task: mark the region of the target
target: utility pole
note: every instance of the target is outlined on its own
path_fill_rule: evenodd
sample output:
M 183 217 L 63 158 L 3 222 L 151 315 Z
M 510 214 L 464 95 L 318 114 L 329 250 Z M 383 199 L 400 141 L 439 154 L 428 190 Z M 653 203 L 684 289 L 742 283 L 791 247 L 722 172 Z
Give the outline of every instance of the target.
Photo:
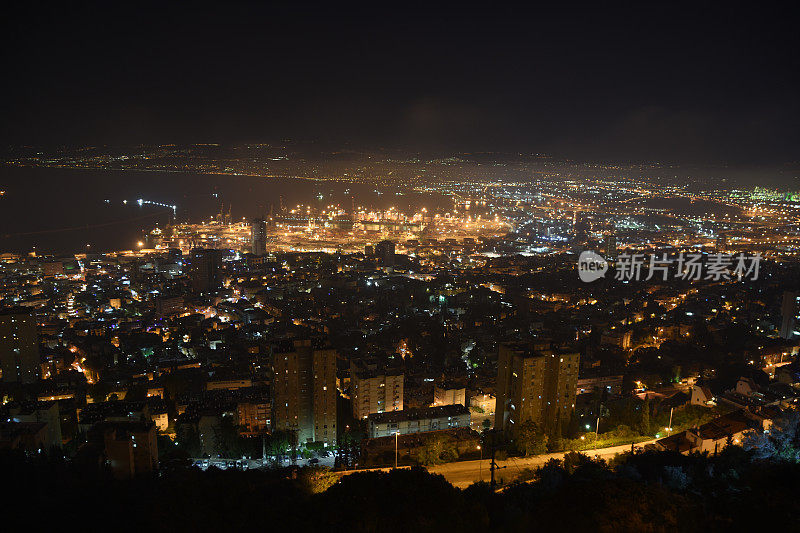
M 490 433 L 490 449 L 491 453 L 490 462 L 490 487 L 493 493 L 496 487 L 495 476 L 495 470 L 497 466 L 495 460 L 495 453 L 496 449 L 495 442 L 494 433 L 493 429 Z
M 596 434 L 595 445 L 595 449 L 597 449 L 597 443 L 599 439 L 599 430 L 600 416 L 598 416 L 596 424 Z
M 489 430 L 491 443 L 490 475 L 490 489 L 494 492 L 496 485 L 495 474 L 495 470 L 506 467 L 499 467 L 495 460 L 496 444 L 495 433 L 495 429 Z
M 669 422 L 667 430 L 669 435 L 671 435 L 672 427 L 672 423 L 673 413 L 674 407 L 671 407 L 670 414 Z
M 479 444 L 477 447 L 480 452 L 479 469 L 479 477 L 481 483 L 482 481 L 482 469 L 483 451 L 482 446 Z

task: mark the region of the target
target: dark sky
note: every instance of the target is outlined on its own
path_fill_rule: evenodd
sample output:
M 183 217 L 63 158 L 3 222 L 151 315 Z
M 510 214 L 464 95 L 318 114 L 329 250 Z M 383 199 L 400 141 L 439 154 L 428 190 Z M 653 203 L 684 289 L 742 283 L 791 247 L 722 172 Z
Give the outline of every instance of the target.
M 189 3 L 167 8 L 132 1 L 75 7 L 65 4 L 28 3 L 4 13 L 2 25 L 4 79 L 0 139 L 4 144 L 217 142 L 268 141 L 290 138 L 369 148 L 381 146 L 431 150 L 485 150 L 543 152 L 575 159 L 701 161 L 767 165 L 800 160 L 800 27 L 796 13 L 777 9 L 757 10 L 696 10 L 686 6 L 612 11 L 598 7 L 560 10 L 497 8 L 487 1 L 479 11 L 458 6 L 433 9 L 422 4 L 395 3 L 393 8 L 332 9 L 294 3 L 278 7 L 224 6 L 198 8 Z

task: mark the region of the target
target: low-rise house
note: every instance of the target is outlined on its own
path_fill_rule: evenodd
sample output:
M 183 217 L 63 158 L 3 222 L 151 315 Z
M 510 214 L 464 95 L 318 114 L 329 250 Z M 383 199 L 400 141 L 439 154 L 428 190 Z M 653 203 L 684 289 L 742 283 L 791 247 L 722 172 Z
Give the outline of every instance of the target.
M 710 388 L 704 386 L 694 385 L 691 390 L 690 403 L 692 405 L 698 405 L 710 407 L 716 405 L 716 399 Z
M 463 404 L 450 405 L 371 414 L 368 418 L 368 434 L 370 438 L 390 436 L 399 433 L 400 435 L 449 429 L 470 426 L 470 412 Z
M 681 453 L 698 452 L 718 453 L 729 443 L 740 444 L 745 436 L 749 431 L 768 429 L 772 419 L 779 414 L 780 410 L 762 409 L 754 412 L 746 409 L 742 409 L 717 418 L 697 428 L 692 428 L 658 440 L 655 444 L 656 448 L 665 451 L 677 451 Z

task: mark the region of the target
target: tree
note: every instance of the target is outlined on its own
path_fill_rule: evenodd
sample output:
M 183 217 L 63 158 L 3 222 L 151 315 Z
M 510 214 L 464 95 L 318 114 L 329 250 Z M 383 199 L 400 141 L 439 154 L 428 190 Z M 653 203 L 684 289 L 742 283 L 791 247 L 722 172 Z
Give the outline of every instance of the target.
M 650 416 L 650 403 L 649 398 L 646 398 L 643 403 L 641 407 L 641 415 L 640 430 L 643 435 L 649 435 L 651 431 Z
M 176 440 L 181 448 L 191 457 L 199 457 L 201 453 L 202 445 L 196 425 L 193 423 L 184 423 L 177 426 L 177 438 Z
M 433 435 L 426 439 L 425 443 L 422 445 L 417 453 L 417 460 L 424 465 L 433 465 L 458 458 L 458 452 L 454 443 L 442 435 Z
M 232 417 L 223 415 L 218 425 L 213 426 L 213 447 L 214 453 L 223 457 L 237 457 L 241 455 L 238 440 L 238 431 Z
M 327 468 L 321 467 L 314 467 L 310 468 L 305 468 L 301 470 L 300 480 L 305 487 L 310 493 L 315 494 L 322 493 L 340 480 L 339 476 Z
M 98 403 L 105 402 L 109 393 L 111 392 L 111 386 L 107 382 L 103 381 L 98 381 L 89 387 L 88 394 L 92 399 L 94 403 Z
M 276 465 L 281 465 L 283 457 L 286 453 L 290 446 L 290 442 L 291 436 L 288 432 L 276 430 L 268 437 L 265 445 L 267 454 L 274 457 Z
M 586 464 L 590 463 L 592 460 L 588 456 L 584 454 L 579 452 L 572 451 L 565 454 L 563 460 L 563 466 L 566 472 L 571 474 L 579 467 Z
M 563 431 L 562 422 L 560 416 L 556 418 L 555 425 L 552 430 L 548 440 L 549 444 L 547 447 L 551 451 L 560 451 L 563 447 Z
M 744 445 L 746 449 L 753 451 L 756 459 L 789 461 L 800 464 L 800 415 L 795 411 L 789 411 L 781 418 L 775 420 L 768 431 L 753 433 L 746 438 Z
M 544 432 L 539 428 L 537 424 L 529 419 L 521 424 L 516 437 L 516 446 L 519 452 L 525 456 L 542 454 L 546 452 L 548 439 Z

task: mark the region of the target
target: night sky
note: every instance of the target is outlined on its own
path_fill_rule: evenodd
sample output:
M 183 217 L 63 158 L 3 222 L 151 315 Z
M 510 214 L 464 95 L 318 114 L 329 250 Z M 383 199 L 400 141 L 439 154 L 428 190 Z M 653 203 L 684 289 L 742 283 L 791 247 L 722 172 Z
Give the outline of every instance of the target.
M 2 24 L 4 78 L 0 138 L 3 144 L 101 144 L 195 142 L 274 142 L 286 138 L 319 142 L 321 146 L 429 150 L 541 152 L 581 160 L 647 160 L 776 164 L 800 160 L 800 28 L 796 12 L 696 10 L 685 7 L 610 11 L 596 7 L 567 10 L 497 8 L 486 2 L 482 11 L 455 5 L 448 9 L 398 3 L 391 9 L 364 6 L 349 10 L 286 3 L 279 7 L 227 6 L 196 8 L 127 2 L 111 7 L 101 4 L 80 7 L 32 3 L 5 11 Z

